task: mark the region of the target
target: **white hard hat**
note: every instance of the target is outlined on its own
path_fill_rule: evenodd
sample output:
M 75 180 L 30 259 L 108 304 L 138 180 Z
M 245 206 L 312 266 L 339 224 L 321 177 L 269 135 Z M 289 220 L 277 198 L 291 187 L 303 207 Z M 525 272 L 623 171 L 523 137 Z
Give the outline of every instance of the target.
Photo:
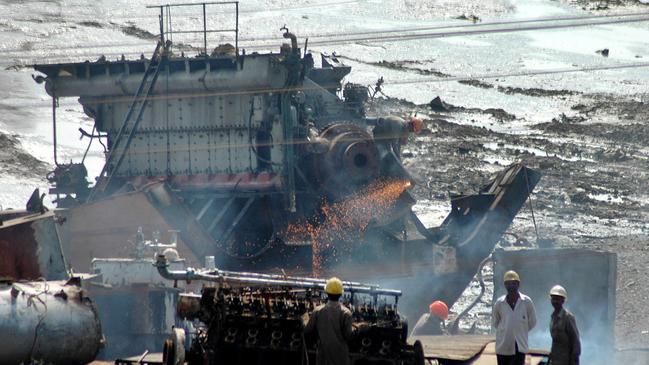
M 565 289 L 565 288 L 560 285 L 556 285 L 551 289 L 549 294 L 552 296 L 553 295 L 560 296 L 566 299 L 567 299 L 567 292 Z

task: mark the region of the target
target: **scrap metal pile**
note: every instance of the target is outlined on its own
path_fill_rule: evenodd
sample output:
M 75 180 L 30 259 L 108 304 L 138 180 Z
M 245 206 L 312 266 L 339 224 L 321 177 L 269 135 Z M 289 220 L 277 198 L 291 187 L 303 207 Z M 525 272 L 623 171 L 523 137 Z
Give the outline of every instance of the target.
M 8 265 L 0 265 L 0 275 L 17 280 L 66 280 L 70 269 L 93 272 L 87 283 L 108 340 L 98 357 L 105 360 L 158 346 L 174 322 L 172 304 L 179 289 L 161 283 L 151 266 L 151 250 L 173 249 L 143 242 L 144 232 L 172 231 L 177 266 L 195 265 L 209 257 L 214 265 L 224 269 L 265 272 L 287 271 L 293 275 L 322 277 L 334 274 L 350 280 L 397 280 L 407 295 L 400 301 L 401 312 L 417 316 L 432 297 L 453 304 L 517 214 L 540 179 L 540 174 L 518 163 L 505 168 L 473 193 L 451 194 L 450 211 L 439 227 L 426 227 L 411 208 L 417 202 L 409 192 L 418 182 L 402 165 L 399 150 L 412 128 L 401 118 L 366 114 L 368 88 L 342 81 L 352 70 L 336 57 L 322 54 L 318 65 L 311 52 L 298 46 L 297 36 L 284 27 L 282 37 L 288 41 L 275 52 L 247 54 L 238 48 L 238 29 L 227 53 L 221 44 L 211 53 L 206 40 L 199 56 L 186 56 L 171 43 L 171 7 L 201 6 L 205 20 L 205 4 L 160 5 L 160 38 L 151 58 L 109 60 L 33 65 L 42 74 L 34 77 L 51 97 L 55 170 L 47 176 L 58 210 L 46 213 L 41 194 L 35 192 L 24 213 L 0 215 L 0 248 Z M 204 289 L 200 297 L 182 296 L 178 310 L 188 331 L 175 327 L 165 349 L 167 364 L 180 364 L 184 354 L 191 364 L 268 362 L 291 363 L 314 360 L 314 341 L 303 335 L 303 318 L 323 302 L 323 279 L 209 269 L 174 271 L 161 260 L 156 264 L 163 277 L 173 280 L 217 282 L 217 287 Z M 353 312 L 354 322 L 365 328 L 349 343 L 354 363 L 423 363 L 422 346 L 406 344 L 407 325 L 395 308 L 402 292 L 346 281 L 344 301 Z M 104 144 L 106 160 L 94 186 L 89 188 L 84 164 L 58 164 L 56 133 L 58 98 L 76 97 L 98 133 L 81 133 Z M 211 32 L 204 21 L 202 35 Z M 235 1 L 215 4 L 237 6 Z
M 201 295 L 191 294 L 181 294 L 176 310 L 179 317 L 199 324 L 193 336 L 190 347 L 185 349 L 185 331 L 177 329 L 164 346 L 164 364 L 179 364 L 186 360 L 189 364 L 207 364 L 218 363 L 276 364 L 315 363 L 315 338 L 304 335 L 304 322 L 317 306 L 325 303 L 324 288 L 325 280 L 291 276 L 227 271 L 217 269 L 200 271 L 190 269 L 183 271 L 169 271 L 165 256 L 159 256 L 156 266 L 163 277 L 173 280 L 199 280 L 219 283 L 214 287 L 204 287 Z M 377 286 L 353 282 L 344 282 L 345 294 L 341 300 L 352 312 L 354 326 L 362 329 L 356 332 L 349 344 L 353 364 L 423 364 L 423 352 L 420 344 L 410 345 L 406 342 L 408 325 L 396 310 L 401 291 L 382 289 Z

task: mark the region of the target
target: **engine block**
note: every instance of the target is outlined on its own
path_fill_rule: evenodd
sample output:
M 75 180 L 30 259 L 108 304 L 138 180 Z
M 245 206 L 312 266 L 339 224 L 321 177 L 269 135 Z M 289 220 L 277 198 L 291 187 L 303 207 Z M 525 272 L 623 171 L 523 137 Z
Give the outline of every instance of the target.
M 235 272 L 216 269 L 205 271 L 169 271 L 165 259 L 160 257 L 157 263 L 159 273 L 169 280 L 196 280 L 213 282 L 217 285 L 204 286 L 200 295 L 188 293 L 180 295 L 177 306 L 177 317 L 191 323 L 195 331 L 189 336 L 191 344 L 187 350 L 182 347 L 184 334 L 174 336 L 165 342 L 164 351 L 165 364 L 181 364 L 186 360 L 190 365 L 197 364 L 235 363 L 248 364 L 282 364 L 315 363 L 317 335 L 306 335 L 304 330 L 306 322 L 315 309 L 326 302 L 325 280 L 278 275 Z M 407 343 L 408 326 L 397 310 L 398 300 L 402 293 L 397 290 L 382 289 L 375 285 L 349 282 L 343 282 L 344 292 L 341 301 L 351 311 L 355 331 L 348 343 L 351 364 L 423 364 L 423 349 L 418 342 L 412 345 Z

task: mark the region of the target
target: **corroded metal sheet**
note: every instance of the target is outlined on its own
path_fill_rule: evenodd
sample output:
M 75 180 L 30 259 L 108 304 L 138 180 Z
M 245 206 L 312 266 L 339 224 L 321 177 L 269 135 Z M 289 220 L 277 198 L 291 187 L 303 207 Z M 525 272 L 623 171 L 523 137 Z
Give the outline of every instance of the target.
M 47 212 L 43 214 L 33 214 L 9 220 L 4 221 L 0 228 L 0 277 L 9 278 L 15 280 L 36 280 L 43 278 L 50 280 L 62 280 L 67 278 L 66 266 L 62 253 L 57 230 L 59 225 L 52 212 Z
M 169 224 L 159 212 L 152 205 L 145 192 L 130 192 L 58 212 L 66 221 L 61 227 L 62 246 L 66 259 L 71 267 L 82 272 L 90 269 L 92 258 L 130 257 L 135 248 L 135 236 L 137 227 L 141 227 L 147 236 L 154 231 L 159 231 L 162 235 L 162 239 L 166 240 L 166 235 L 169 230 L 179 229 Z M 199 261 L 189 247 L 181 240 L 178 244 L 178 250 L 181 257 L 186 258 L 192 266 L 196 266 Z
M 495 350 L 495 337 L 492 335 L 457 335 L 453 336 L 445 335 L 437 335 L 433 336 L 414 336 L 409 338 L 409 343 L 418 340 L 422 343 L 425 358 L 431 360 L 437 360 L 439 364 L 446 364 L 497 365 L 497 360 Z M 525 365 L 538 365 L 544 363 L 548 352 L 543 350 L 531 349 L 526 358 Z

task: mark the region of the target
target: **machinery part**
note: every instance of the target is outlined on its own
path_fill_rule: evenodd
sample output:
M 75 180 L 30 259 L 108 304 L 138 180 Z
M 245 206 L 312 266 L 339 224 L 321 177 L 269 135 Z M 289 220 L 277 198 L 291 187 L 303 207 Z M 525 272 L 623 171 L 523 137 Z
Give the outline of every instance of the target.
M 315 168 L 319 185 L 332 199 L 341 199 L 356 191 L 364 185 L 376 179 L 379 175 L 379 154 L 372 137 L 365 131 L 357 126 L 349 124 L 335 124 L 325 129 L 319 137 L 329 142 L 328 151 L 317 158 Z
M 162 277 L 171 280 L 180 280 L 189 281 L 198 280 L 215 282 L 232 286 L 253 286 L 276 287 L 289 287 L 324 291 L 326 284 L 325 280 L 321 279 L 296 277 L 282 275 L 262 274 L 219 270 L 218 268 L 214 270 L 197 270 L 190 268 L 186 270 L 169 270 L 169 265 L 164 255 L 158 255 L 155 265 Z M 352 293 L 391 296 L 397 298 L 401 296 L 401 290 L 381 289 L 375 285 L 343 281 L 343 290 Z
M 343 97 L 346 105 L 355 115 L 360 116 L 364 116 L 364 105 L 369 98 L 369 91 L 367 87 L 363 85 L 351 83 L 347 83 L 343 90 Z
M 170 339 L 165 340 L 163 348 L 163 365 L 183 365 L 185 362 L 185 333 L 182 329 L 174 328 L 173 329 Z
M 424 365 L 425 363 L 425 357 L 424 353 L 423 346 L 419 340 L 418 340 L 414 342 L 413 346 L 414 358 L 413 365 Z
M 342 78 L 351 71 L 335 57 L 322 56 L 322 67 L 309 66 L 307 56 L 301 57 L 295 36 L 287 34 L 292 44 L 285 52 L 224 57 L 168 57 L 164 83 L 149 85 L 154 95 L 143 112 L 140 129 L 119 133 L 132 102 L 128 102 L 141 86 L 149 64 L 158 60 L 148 59 L 41 65 L 33 67 L 46 75 L 45 90 L 55 97 L 78 96 L 85 112 L 94 120 L 99 133 L 107 134 L 111 156 L 128 154 L 128 163 L 115 169 L 114 186 L 145 190 L 152 201 L 136 204 L 137 194 L 113 195 L 102 201 L 73 208 L 66 239 L 71 266 L 87 266 L 92 254 L 113 251 L 121 231 L 136 230 L 142 215 L 182 231 L 183 257 L 215 255 L 221 268 L 267 270 L 281 266 L 301 273 L 333 269 L 334 260 L 314 265 L 314 240 L 302 235 L 291 237 L 285 232 L 305 217 L 317 226 L 324 218 L 322 201 L 344 199 L 366 182 L 378 178 L 413 181 L 391 148 L 377 142 L 366 132 L 370 122 L 349 111 L 349 104 L 338 99 Z M 345 230 L 354 237 L 339 240 L 350 249 L 336 255 L 336 274 L 349 278 L 400 277 L 431 273 L 450 284 L 416 289 L 408 298 L 418 310 L 434 296 L 452 304 L 472 277 L 479 262 L 489 254 L 540 178 L 538 174 L 520 165 L 511 166 L 477 194 L 453 197 L 451 213 L 438 230 L 427 232 L 414 215 L 389 214 L 391 221 L 376 223 L 377 217 Z M 411 214 L 408 194 L 401 194 L 395 210 Z M 160 128 L 161 110 L 170 110 L 166 128 Z M 409 220 L 427 240 L 417 239 Z M 347 89 L 347 100 L 361 96 Z M 383 80 L 379 79 L 374 91 L 380 94 Z M 131 149 L 123 147 L 134 132 Z M 193 251 L 183 254 L 183 246 Z M 412 284 L 424 286 L 424 280 Z
M 178 313 L 182 318 L 199 321 L 205 324 L 198 332 L 187 352 L 186 358 L 190 365 L 209 363 L 216 360 L 220 363 L 263 363 L 292 364 L 301 362 L 305 353 L 311 363 L 315 359 L 315 339 L 303 334 L 304 316 L 310 316 L 316 307 L 325 303 L 326 297 L 322 280 L 313 278 L 295 278 L 283 276 L 283 280 L 258 277 L 266 274 L 240 273 L 235 279 L 233 272 L 220 276 L 202 271 L 197 272 L 188 270 L 183 274 L 166 272 L 163 261 L 158 266 L 164 276 L 176 279 L 191 277 L 200 280 L 218 281 L 220 285 L 213 287 L 204 286 L 201 297 L 190 294 L 181 295 L 178 304 Z M 351 310 L 354 323 L 363 324 L 362 335 L 353 339 L 350 343 L 351 361 L 355 364 L 412 364 L 415 357 L 414 348 L 407 344 L 404 335 L 407 331 L 407 324 L 399 315 L 396 308 L 400 291 L 372 289 L 369 285 L 356 283 L 352 290 L 348 285 L 343 296 L 343 303 Z M 164 365 L 178 364 L 171 359 L 178 358 L 182 349 L 175 345 L 183 341 L 179 331 L 175 329 L 174 335 L 164 343 Z M 388 303 L 384 296 L 393 297 L 394 303 Z
M 46 177 L 49 183 L 55 185 L 51 193 L 59 194 L 76 193 L 76 194 L 83 193 L 87 193 L 89 184 L 87 180 L 88 173 L 84 164 L 80 163 L 73 163 L 69 164 L 63 164 L 59 165 L 52 171 L 48 173 Z
M 128 151 L 142 118 L 147 105 L 148 99 L 154 88 L 161 68 L 165 66 L 168 59 L 165 54 L 169 49 L 171 45 L 171 41 L 167 41 L 164 45 L 161 40 L 157 45 L 150 62 L 146 67 L 143 78 L 135 94 L 114 141 L 106 161 L 99 175 L 99 179 L 105 179 L 95 185 L 89 195 L 86 201 L 90 201 L 94 198 L 100 187 L 104 189 L 109 188 L 111 180 L 120 167 L 124 158 L 128 156 Z
M 85 364 L 94 360 L 102 344 L 102 334 L 98 316 L 94 305 L 81 289 L 75 284 L 78 279 L 74 278 L 67 282 L 60 281 L 26 282 L 0 285 L 0 320 L 0 331 L 3 339 L 0 348 L 0 363 L 5 364 L 29 363 L 34 361 L 57 365 Z
M 63 208 L 73 206 L 85 201 L 90 191 L 89 184 L 87 177 L 88 173 L 84 163 L 71 163 L 69 164 L 58 164 L 55 169 L 46 175 L 47 180 L 53 187 L 49 189 L 49 193 L 57 196 L 53 201 L 59 207 Z
M 359 84 L 351 83 L 347 83 L 343 90 L 343 96 L 346 103 L 355 104 L 353 103 L 362 105 L 364 103 L 369 99 L 369 91 L 367 87 L 363 85 Z

